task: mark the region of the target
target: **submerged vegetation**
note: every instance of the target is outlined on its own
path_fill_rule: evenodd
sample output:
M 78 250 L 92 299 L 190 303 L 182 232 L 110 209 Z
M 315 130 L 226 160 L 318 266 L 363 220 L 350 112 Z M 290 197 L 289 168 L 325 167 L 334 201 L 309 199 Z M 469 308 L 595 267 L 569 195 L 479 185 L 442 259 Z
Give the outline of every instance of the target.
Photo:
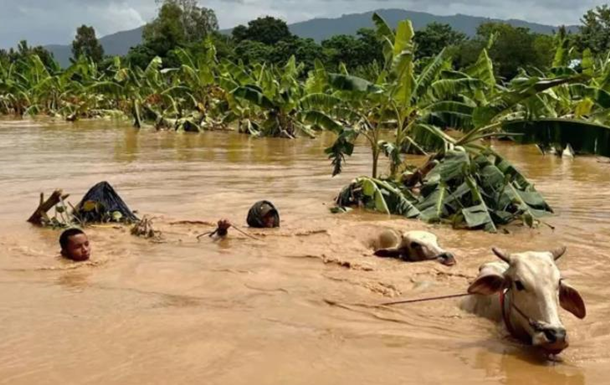
M 157 129 L 198 132 L 219 129 L 236 129 L 249 135 L 294 138 L 302 135 L 313 137 L 322 129 L 336 133 L 336 142 L 325 151 L 333 165 L 333 176 L 341 173 L 358 137 L 362 137 L 371 149 L 371 176 L 357 178 L 338 195 L 338 207 L 357 205 L 387 213 L 491 231 L 518 218 L 527 226 L 537 225 L 540 217 L 553 211 L 529 181 L 489 146 L 489 138 L 510 138 L 520 143 L 538 143 L 542 149 L 571 147 L 577 153 L 610 155 L 610 57 L 590 49 L 576 50 L 578 41 L 562 31 L 551 39 L 554 55 L 548 69 L 520 68 L 509 82 L 499 77 L 498 66 L 490 57 L 505 31 L 486 27 L 476 43 L 482 45 L 475 60 L 459 68 L 464 53 L 452 46 L 436 49 L 424 45 L 429 34 L 437 47 L 439 30 L 459 45 L 465 38 L 437 26 L 418 36 L 409 21 L 402 21 L 394 31 L 380 16 L 374 15 L 375 30 L 360 32 L 359 54 L 366 56 L 365 42 L 377 44 L 368 55 L 376 59 L 368 64 L 342 62 L 334 68 L 315 55 L 299 61 L 306 47 L 289 56 L 283 63 L 252 60 L 253 44 L 262 56 L 269 54 L 264 44 L 297 45 L 281 37 L 290 32 L 266 19 L 237 29 L 232 33 L 240 39 L 245 60 L 232 60 L 219 52 L 223 42 L 212 32 L 217 23 L 209 12 L 197 11 L 194 18 L 185 18 L 179 1 L 167 1 L 159 17 L 189 21 L 182 30 L 160 18 L 147 27 L 148 45 L 135 48 L 127 59 L 115 58 L 103 61 L 82 55 L 66 70 L 26 46 L 17 60 L 0 60 L 0 114 L 31 116 L 45 114 L 70 120 L 98 117 L 121 117 L 131 119 L 135 128 L 151 125 Z M 134 64 L 166 42 L 162 35 L 172 30 L 189 44 L 165 50 L 165 57 L 155 56 L 144 65 Z M 418 168 L 408 162 L 409 154 L 428 155 L 428 162 Z M 336 38 L 322 44 L 338 56 L 343 40 Z M 391 164 L 386 174 L 379 171 L 379 159 L 386 156 Z M 82 27 L 89 37 L 78 40 L 81 53 L 93 32 Z M 258 41 L 248 40 L 248 36 L 258 36 Z

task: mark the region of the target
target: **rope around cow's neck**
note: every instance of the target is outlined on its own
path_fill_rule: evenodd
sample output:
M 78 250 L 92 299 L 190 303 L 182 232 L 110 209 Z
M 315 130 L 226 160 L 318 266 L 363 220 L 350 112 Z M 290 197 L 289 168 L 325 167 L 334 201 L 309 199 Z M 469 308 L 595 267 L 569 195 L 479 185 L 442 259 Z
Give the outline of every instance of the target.
M 510 318 L 510 311 L 515 309 L 515 312 L 526 320 L 531 328 L 535 331 L 541 331 L 542 329 L 539 322 L 536 321 L 530 317 L 523 311 L 519 307 L 515 305 L 511 297 L 509 295 L 511 290 L 510 288 L 505 290 L 501 294 L 501 303 L 502 317 L 507 329 L 511 335 L 516 336 L 517 333 L 512 324 Z M 508 303 L 508 306 L 505 304 Z M 508 307 L 508 310 L 505 308 Z

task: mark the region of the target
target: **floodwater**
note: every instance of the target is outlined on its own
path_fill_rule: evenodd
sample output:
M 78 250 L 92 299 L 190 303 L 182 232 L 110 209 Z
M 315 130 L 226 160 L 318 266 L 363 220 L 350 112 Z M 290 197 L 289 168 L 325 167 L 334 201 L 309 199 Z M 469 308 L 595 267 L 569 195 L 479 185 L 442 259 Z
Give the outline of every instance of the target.
M 539 155 L 534 148 L 497 144 L 497 149 L 518 165 L 535 183 L 557 212 L 545 227 L 535 230 L 512 226 L 508 235 L 460 231 L 378 214 L 355 212 L 342 215 L 329 214 L 333 196 L 353 177 L 370 173 L 367 148 L 359 146 L 340 177 L 330 178 L 331 166 L 322 151 L 331 138 L 294 140 L 256 139 L 232 133 L 183 134 L 146 131 L 137 133 L 125 125 L 108 122 L 63 123 L 1 120 L 0 129 L 0 384 L 403 384 L 607 384 L 610 359 L 610 263 L 610 165 L 602 159 L 583 157 L 571 160 Z M 562 312 L 572 343 L 557 362 L 548 362 L 507 338 L 502 327 L 461 311 L 457 299 L 380 308 L 367 306 L 402 298 L 415 298 L 464 292 L 480 264 L 494 259 L 489 249 L 495 245 L 511 251 L 552 248 L 564 244 L 569 248 L 559 264 L 565 278 L 580 291 L 588 305 L 588 316 L 584 321 Z M 62 187 L 75 205 L 90 186 L 102 180 L 110 182 L 134 210 L 154 218 L 154 225 L 164 234 L 161 243 L 132 237 L 126 228 L 98 227 L 88 230 L 93 244 L 92 262 L 78 265 L 58 259 L 57 231 L 34 228 L 25 222 L 38 203 L 40 193 Z M 427 229 L 439 235 L 442 246 L 456 253 L 459 265 L 451 268 L 432 262 L 412 264 L 372 257 L 368 242 L 384 227 L 399 229 Z M 246 209 L 258 199 L 271 199 L 282 215 L 282 229 L 252 231 L 257 241 L 230 230 L 230 238 L 219 242 L 196 236 L 213 228 L 208 224 L 224 217 L 245 228 Z

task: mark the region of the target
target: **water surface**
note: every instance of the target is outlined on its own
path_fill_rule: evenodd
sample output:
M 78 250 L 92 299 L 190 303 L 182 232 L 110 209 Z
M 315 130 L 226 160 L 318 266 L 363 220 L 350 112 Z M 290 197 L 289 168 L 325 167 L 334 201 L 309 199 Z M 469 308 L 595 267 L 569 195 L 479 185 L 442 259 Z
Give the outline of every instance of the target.
M 182 134 L 134 130 L 123 124 L 107 122 L 64 123 L 0 120 L 0 384 L 157 384 L 180 383 L 233 384 L 407 384 L 606 384 L 610 356 L 609 261 L 610 239 L 610 165 L 601 159 L 583 157 L 571 160 L 539 155 L 533 147 L 499 144 L 495 146 L 531 178 L 556 211 L 547 226 L 534 231 L 511 225 L 509 235 L 459 231 L 381 215 L 356 212 L 338 216 L 328 213 L 334 196 L 353 177 L 369 173 L 369 153 L 359 146 L 341 176 L 331 179 L 329 162 L 322 152 L 332 137 L 310 140 L 255 139 L 232 133 Z M 566 312 L 561 313 L 571 336 L 571 345 L 558 363 L 545 363 L 506 337 L 502 328 L 459 310 L 457 299 L 383 309 L 360 306 L 396 299 L 463 292 L 480 264 L 493 259 L 489 248 L 499 246 L 511 251 L 553 248 L 564 243 L 569 251 L 559 264 L 564 276 L 580 290 L 588 305 L 588 318 L 581 322 Z M 37 204 L 40 193 L 62 187 L 75 205 L 91 185 L 103 180 L 110 182 L 133 209 L 153 217 L 165 240 L 159 244 L 132 237 L 126 229 L 99 226 L 88 230 L 94 246 L 92 262 L 79 266 L 58 259 L 57 231 L 33 228 L 25 222 Z M 427 229 L 439 235 L 442 245 L 458 254 L 458 266 L 450 268 L 434 263 L 408 264 L 371 257 L 369 241 L 382 228 Z M 206 238 L 197 243 L 196 236 L 213 228 L 206 224 L 225 217 L 244 227 L 247 209 L 258 199 L 270 199 L 281 209 L 282 229 L 253 232 L 260 240 L 252 240 L 233 231 L 228 239 L 217 243 Z

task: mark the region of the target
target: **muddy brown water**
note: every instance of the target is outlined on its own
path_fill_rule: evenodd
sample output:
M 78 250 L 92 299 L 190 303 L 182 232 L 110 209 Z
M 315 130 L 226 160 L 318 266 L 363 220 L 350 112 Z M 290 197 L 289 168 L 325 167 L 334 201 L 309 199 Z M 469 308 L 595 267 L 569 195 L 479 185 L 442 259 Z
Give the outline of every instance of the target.
M 358 147 L 341 177 L 332 178 L 323 150 L 331 138 L 294 140 L 256 139 L 232 133 L 182 134 L 132 131 L 128 126 L 109 122 L 63 123 L 0 120 L 0 383 L 13 384 L 315 384 L 607 384 L 610 359 L 609 257 L 610 243 L 610 164 L 599 158 L 564 159 L 540 156 L 534 148 L 499 144 L 495 146 L 532 179 L 557 212 L 547 222 L 556 228 L 524 229 L 514 225 L 509 235 L 460 231 L 382 215 L 357 212 L 336 216 L 328 212 L 333 196 L 352 178 L 369 172 L 369 155 L 365 147 Z M 381 308 L 363 306 L 401 298 L 414 298 L 463 292 L 480 264 L 493 259 L 489 248 L 495 245 L 511 250 L 546 249 L 566 244 L 569 251 L 559 264 L 564 276 L 581 291 L 588 305 L 588 316 L 583 322 L 562 311 L 572 342 L 558 362 L 546 362 L 506 337 L 502 327 L 459 310 L 459 299 Z M 92 262 L 79 265 L 58 259 L 57 231 L 36 229 L 25 223 L 43 191 L 48 194 L 57 186 L 72 194 L 70 201 L 76 204 L 89 187 L 101 180 L 110 181 L 132 208 L 151 216 L 165 237 L 162 244 L 131 237 L 127 230 L 101 226 L 88 230 L 93 243 Z M 370 238 L 386 227 L 401 229 L 427 229 L 439 235 L 442 245 L 457 255 L 459 265 L 450 268 L 434 263 L 409 264 L 371 257 Z M 243 227 L 248 206 L 262 198 L 273 200 L 282 214 L 282 229 L 253 232 L 260 240 L 250 239 L 232 231 L 228 239 L 218 242 L 194 237 L 213 228 L 205 224 L 225 216 Z

